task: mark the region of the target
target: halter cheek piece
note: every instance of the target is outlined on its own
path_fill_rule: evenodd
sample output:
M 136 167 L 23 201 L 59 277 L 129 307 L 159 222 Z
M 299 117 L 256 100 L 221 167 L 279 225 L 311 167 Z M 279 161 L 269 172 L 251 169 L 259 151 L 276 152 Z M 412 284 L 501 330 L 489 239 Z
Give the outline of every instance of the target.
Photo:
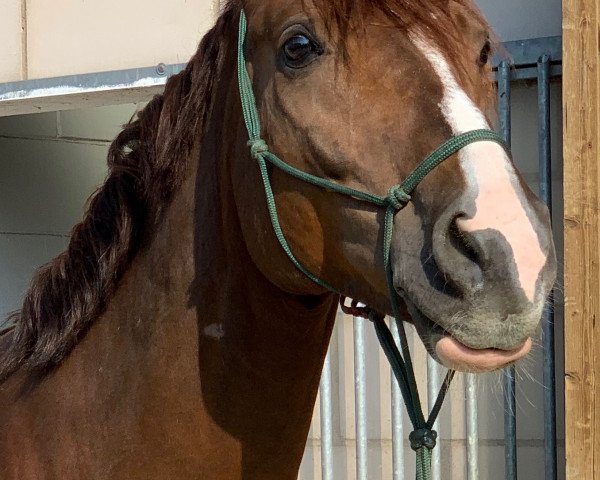
M 393 313 L 401 338 L 400 352 L 384 320 L 385 316 L 369 308 L 358 307 L 356 302 L 347 310 L 356 315 L 366 317 L 374 323 L 379 341 L 389 361 L 400 388 L 414 430 L 410 435 L 410 445 L 417 455 L 417 480 L 431 478 L 431 451 L 436 445 L 437 433 L 432 429 L 455 372 L 449 371 L 428 420 L 424 418 L 403 323 L 400 318 L 398 295 L 394 288 L 390 256 L 395 214 L 406 206 L 411 200 L 411 194 L 423 179 L 436 167 L 451 156 L 473 142 L 489 141 L 498 143 L 509 153 L 509 148 L 498 134 L 490 130 L 475 130 L 453 137 L 425 158 L 403 182 L 390 188 L 386 197 L 353 189 L 329 180 L 306 173 L 288 164 L 269 151 L 269 147 L 260 135 L 261 128 L 251 81 L 246 66 L 244 50 L 247 27 L 246 13 L 242 10 L 240 16 L 238 50 L 238 80 L 244 119 L 249 135 L 248 145 L 252 158 L 257 161 L 263 181 L 268 209 L 275 234 L 281 246 L 295 266 L 315 283 L 334 293 L 340 293 L 331 285 L 311 272 L 296 258 L 287 241 L 280 224 L 267 166 L 267 162 L 290 175 L 311 184 L 385 209 L 383 249 L 385 269 Z

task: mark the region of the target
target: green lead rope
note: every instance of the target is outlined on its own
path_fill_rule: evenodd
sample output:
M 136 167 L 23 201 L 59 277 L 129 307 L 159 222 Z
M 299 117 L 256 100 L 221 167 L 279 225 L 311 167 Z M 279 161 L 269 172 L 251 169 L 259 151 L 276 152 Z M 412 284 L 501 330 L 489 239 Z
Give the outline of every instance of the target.
M 468 145 L 475 142 L 486 141 L 496 142 L 508 151 L 508 147 L 500 136 L 491 130 L 475 130 L 453 137 L 425 158 L 403 182 L 390 188 L 386 197 L 353 189 L 329 180 L 306 173 L 288 164 L 269 151 L 269 147 L 261 137 L 261 127 L 251 80 L 247 71 L 244 50 L 247 28 L 247 20 L 243 9 L 240 15 L 238 50 L 238 79 L 243 115 L 249 137 L 248 144 L 252 158 L 258 162 L 264 186 L 268 210 L 275 234 L 281 246 L 296 268 L 317 284 L 330 291 L 340 294 L 337 289 L 311 272 L 296 258 L 289 245 L 281 227 L 267 166 L 267 162 L 295 178 L 333 192 L 353 198 L 385 209 L 383 249 L 385 269 L 393 314 L 400 333 L 400 349 L 396 344 L 392 335 L 384 320 L 385 316 L 367 308 L 366 315 L 374 324 L 378 338 L 397 380 L 414 430 L 409 437 L 411 447 L 416 453 L 416 480 L 431 480 L 431 452 L 436 445 L 437 433 L 432 429 L 454 375 L 454 371 L 449 371 L 428 419 L 424 418 L 405 331 L 400 315 L 398 297 L 393 284 L 393 277 L 390 259 L 395 214 L 410 202 L 412 192 L 427 175 L 442 162 Z

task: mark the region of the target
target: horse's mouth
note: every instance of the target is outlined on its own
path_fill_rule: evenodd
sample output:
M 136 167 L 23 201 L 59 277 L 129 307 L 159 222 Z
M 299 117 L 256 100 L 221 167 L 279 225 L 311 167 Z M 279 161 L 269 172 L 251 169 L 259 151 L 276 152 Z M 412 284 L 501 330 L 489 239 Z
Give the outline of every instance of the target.
M 531 338 L 527 338 L 520 346 L 510 350 L 503 350 L 496 348 L 490 348 L 478 349 L 467 346 L 435 322 L 424 315 L 412 302 L 408 301 L 407 306 L 418 333 L 430 354 L 443 365 L 450 369 L 468 373 L 481 373 L 495 371 L 514 363 L 523 358 L 530 352 L 533 343 Z
M 468 347 L 461 343 L 452 336 L 442 337 L 436 344 L 435 349 L 438 358 L 442 364 L 451 369 L 471 373 L 480 373 L 493 371 L 507 366 L 523 358 L 530 352 L 532 345 L 532 341 L 530 337 L 518 348 L 510 351 L 506 351 L 492 348 L 488 349 L 478 350 Z

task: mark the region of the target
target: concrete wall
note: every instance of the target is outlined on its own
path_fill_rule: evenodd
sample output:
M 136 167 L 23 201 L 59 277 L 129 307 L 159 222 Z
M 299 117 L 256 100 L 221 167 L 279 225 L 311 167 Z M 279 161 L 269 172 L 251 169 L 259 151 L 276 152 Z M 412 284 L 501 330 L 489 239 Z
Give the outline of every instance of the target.
M 37 115 L 0 118 L 0 318 L 4 318 L 8 312 L 18 308 L 22 297 L 33 271 L 65 248 L 71 228 L 82 216 L 86 199 L 103 180 L 106 173 L 106 154 L 109 142 L 116 134 L 121 124 L 128 120 L 135 108 L 132 104 L 123 106 L 99 108 L 89 111 L 55 112 Z

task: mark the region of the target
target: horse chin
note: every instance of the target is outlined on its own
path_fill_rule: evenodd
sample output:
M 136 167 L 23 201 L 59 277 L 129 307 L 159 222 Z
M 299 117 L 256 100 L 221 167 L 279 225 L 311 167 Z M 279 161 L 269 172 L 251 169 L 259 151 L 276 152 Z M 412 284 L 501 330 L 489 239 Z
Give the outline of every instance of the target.
M 520 345 L 514 349 L 506 350 L 495 348 L 473 348 L 466 345 L 453 336 L 439 325 L 424 315 L 412 302 L 405 300 L 409 312 L 413 323 L 424 345 L 434 359 L 449 369 L 467 373 L 484 373 L 501 369 L 520 360 L 529 354 L 533 344 L 532 339 L 528 338 Z

